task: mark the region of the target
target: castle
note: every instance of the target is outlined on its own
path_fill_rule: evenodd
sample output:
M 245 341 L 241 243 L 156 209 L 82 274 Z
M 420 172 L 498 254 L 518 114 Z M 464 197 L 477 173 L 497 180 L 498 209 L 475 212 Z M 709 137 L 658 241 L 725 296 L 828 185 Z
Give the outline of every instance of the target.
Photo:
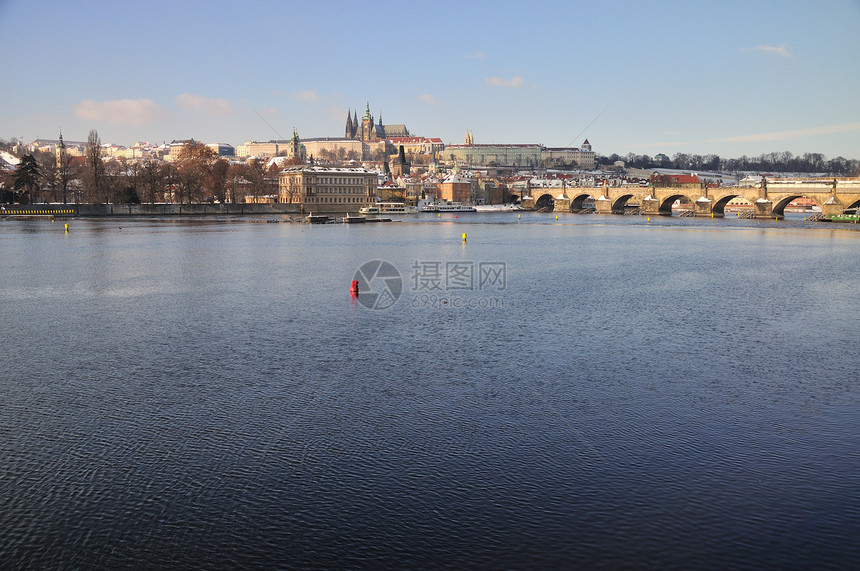
M 410 136 L 405 124 L 383 125 L 381 113 L 377 124 L 370 112 L 368 101 L 365 112 L 359 123 L 356 110 L 351 115 L 348 110 L 345 131 L 345 139 L 358 140 L 368 142 L 374 142 L 383 140 L 387 138 L 400 137 L 408 137 Z

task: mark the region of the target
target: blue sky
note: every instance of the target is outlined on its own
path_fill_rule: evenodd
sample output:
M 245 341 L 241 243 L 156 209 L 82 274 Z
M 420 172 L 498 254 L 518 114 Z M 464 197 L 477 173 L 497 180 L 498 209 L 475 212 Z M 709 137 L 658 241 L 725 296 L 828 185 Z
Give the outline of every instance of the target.
M 587 137 L 599 154 L 714 153 L 727 158 L 775 151 L 812 152 L 860 160 L 860 1 L 632 1 L 452 2 L 230 1 L 56 1 L 0 0 L 0 38 L 4 55 L 0 73 L 0 139 L 56 138 L 59 128 L 68 140 L 85 140 L 90 129 L 97 129 L 102 141 L 126 145 L 139 141 L 160 142 L 187 138 L 238 145 L 245 141 L 289 137 L 295 127 L 302 137 L 342 136 L 348 108 L 363 113 L 366 101 L 385 123 L 405 123 L 413 134 L 441 138 L 446 144 L 461 143 L 468 129 L 477 143 L 540 143 L 550 146 L 577 146 Z

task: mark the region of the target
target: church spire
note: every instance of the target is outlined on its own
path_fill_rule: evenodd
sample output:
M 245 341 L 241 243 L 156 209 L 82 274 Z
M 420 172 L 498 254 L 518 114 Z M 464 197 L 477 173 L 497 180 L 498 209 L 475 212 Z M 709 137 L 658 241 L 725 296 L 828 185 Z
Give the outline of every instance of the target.
M 348 109 L 346 125 L 345 128 L 345 138 L 350 139 L 353 137 L 353 126 L 351 114 Z

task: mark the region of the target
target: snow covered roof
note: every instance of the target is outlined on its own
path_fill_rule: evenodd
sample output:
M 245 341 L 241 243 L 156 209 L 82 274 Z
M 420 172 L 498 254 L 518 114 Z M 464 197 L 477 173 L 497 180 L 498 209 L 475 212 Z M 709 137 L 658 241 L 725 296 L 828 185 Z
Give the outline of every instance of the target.
M 470 183 L 471 181 L 467 178 L 461 175 L 456 173 L 452 173 L 443 180 L 443 183 Z
M 21 159 L 5 151 L 0 151 L 0 168 L 3 168 L 5 170 L 13 170 L 14 167 L 17 166 Z
M 379 175 L 376 171 L 358 167 L 328 167 L 320 166 L 298 165 L 286 167 L 283 172 L 293 172 L 302 171 L 323 174 L 372 174 Z
M 290 158 L 283 156 L 282 156 L 272 158 L 266 163 L 265 167 L 266 169 L 271 168 L 274 164 L 279 168 L 283 167 L 286 162 Z

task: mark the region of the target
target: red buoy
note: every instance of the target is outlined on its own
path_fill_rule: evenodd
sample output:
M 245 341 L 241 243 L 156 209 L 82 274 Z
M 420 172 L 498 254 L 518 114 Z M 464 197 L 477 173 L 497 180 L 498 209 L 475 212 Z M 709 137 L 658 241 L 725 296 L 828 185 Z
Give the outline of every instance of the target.
M 352 280 L 350 288 L 350 292 L 352 296 L 357 296 L 359 293 L 359 284 L 358 280 Z

